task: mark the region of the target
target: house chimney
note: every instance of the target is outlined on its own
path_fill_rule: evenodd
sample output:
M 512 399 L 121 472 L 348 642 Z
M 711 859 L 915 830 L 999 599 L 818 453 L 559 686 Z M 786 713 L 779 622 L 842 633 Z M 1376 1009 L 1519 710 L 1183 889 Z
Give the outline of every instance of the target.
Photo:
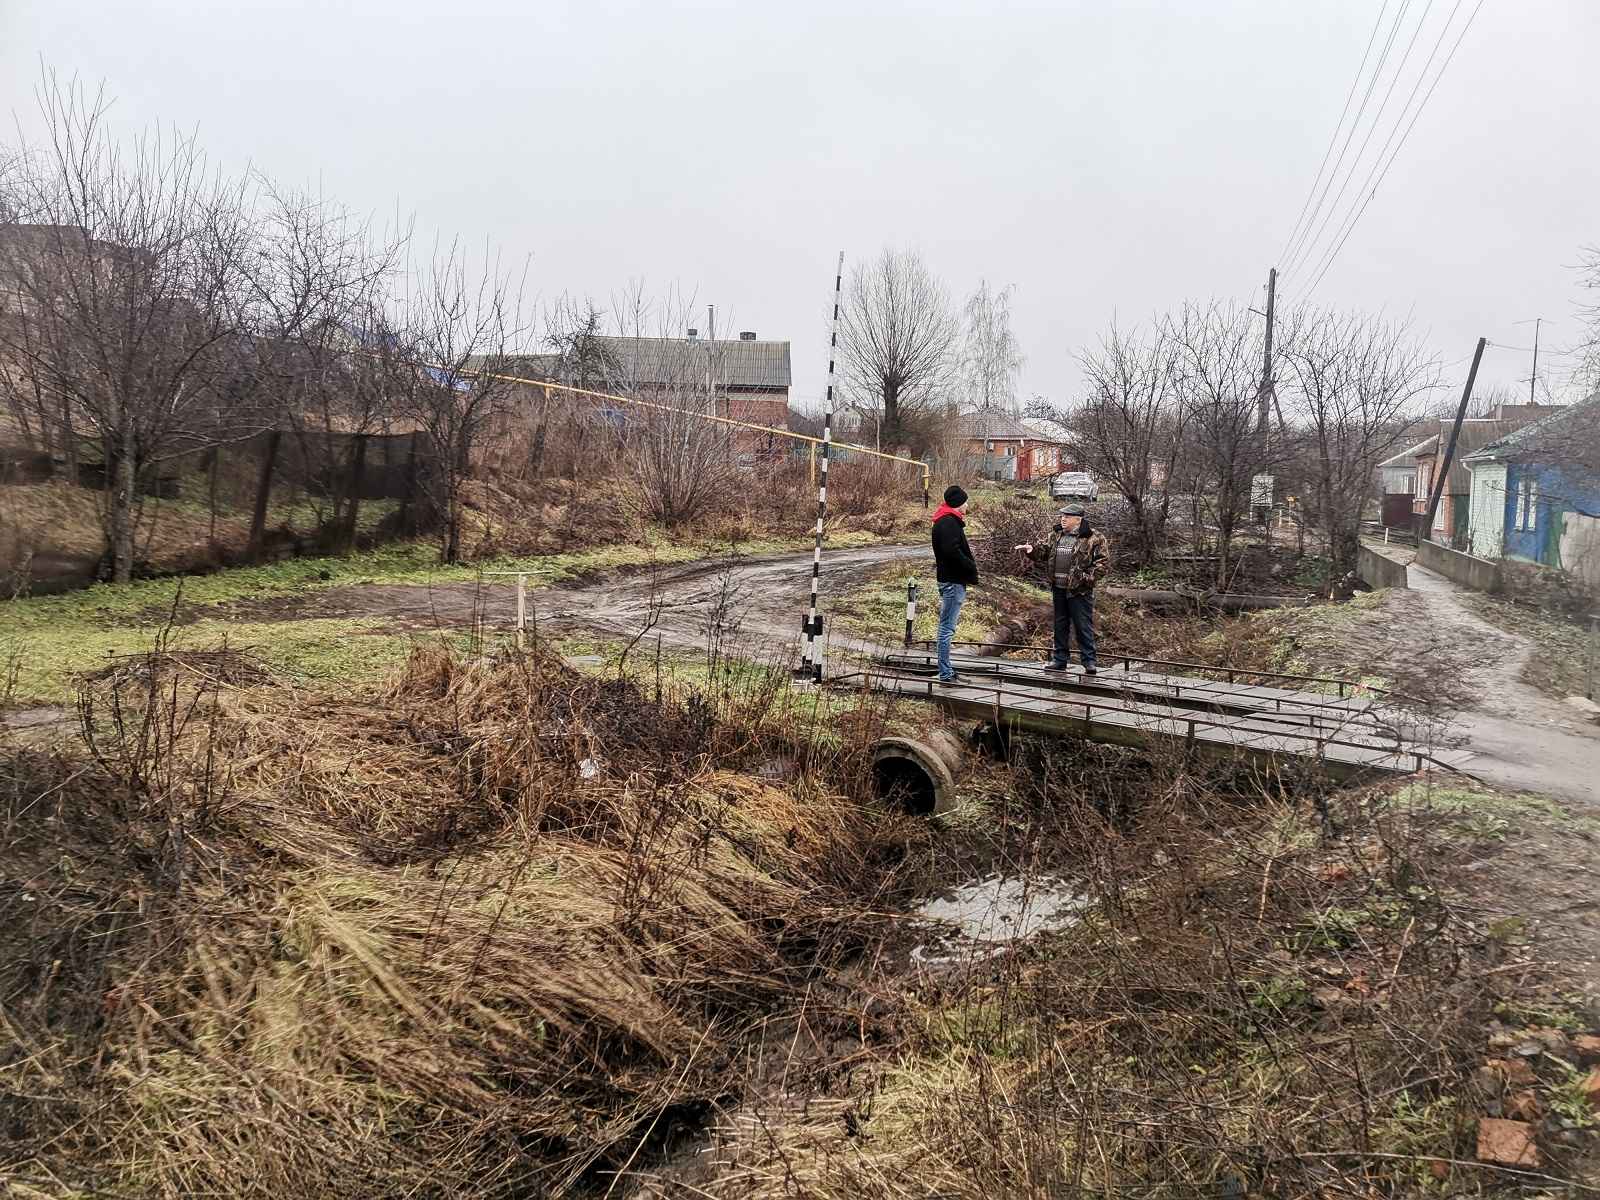
M 757 337 L 756 333 L 753 331 L 742 331 L 739 336 L 741 341 L 755 341 Z
M 697 339 L 698 335 L 698 330 L 693 327 L 687 329 L 687 338 L 692 341 Z

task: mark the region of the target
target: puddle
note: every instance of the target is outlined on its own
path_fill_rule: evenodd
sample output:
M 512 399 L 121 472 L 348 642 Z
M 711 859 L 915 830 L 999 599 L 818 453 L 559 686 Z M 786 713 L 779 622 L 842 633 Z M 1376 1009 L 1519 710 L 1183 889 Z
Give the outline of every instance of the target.
M 912 961 L 931 966 L 988 957 L 1023 941 L 1040 931 L 1071 926 L 1090 902 L 1069 880 L 1047 877 L 1031 878 L 995 876 L 974 881 L 927 901 L 915 910 L 915 915 L 936 926 L 929 940 L 913 948 Z
M 0 727 L 17 730 L 34 728 L 66 722 L 72 719 L 72 715 L 64 708 L 49 706 L 18 710 L 7 713 L 0 713 Z

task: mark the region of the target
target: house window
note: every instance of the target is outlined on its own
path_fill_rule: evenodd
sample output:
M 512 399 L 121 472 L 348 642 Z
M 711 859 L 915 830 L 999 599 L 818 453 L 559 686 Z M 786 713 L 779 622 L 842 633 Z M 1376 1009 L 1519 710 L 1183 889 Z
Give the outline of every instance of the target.
M 1015 457 L 1016 453 L 1016 447 L 1012 446 L 1008 446 L 1006 449 L 1006 457 Z
M 1516 493 L 1516 509 L 1513 524 L 1513 528 L 1520 531 L 1525 528 L 1528 481 L 1523 481 Z
M 1525 500 L 1525 511 L 1526 523 L 1521 527 L 1525 530 L 1532 531 L 1537 528 L 1538 481 L 1526 480 L 1523 485 Z

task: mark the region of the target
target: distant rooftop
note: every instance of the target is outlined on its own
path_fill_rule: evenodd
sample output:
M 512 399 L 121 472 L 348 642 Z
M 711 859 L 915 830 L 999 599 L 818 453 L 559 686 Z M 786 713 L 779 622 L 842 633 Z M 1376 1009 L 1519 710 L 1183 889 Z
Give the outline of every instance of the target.
M 958 418 L 958 429 L 962 436 L 975 439 L 1022 440 L 1041 440 L 1041 436 L 1019 420 L 1001 411 L 991 409 L 960 414 Z

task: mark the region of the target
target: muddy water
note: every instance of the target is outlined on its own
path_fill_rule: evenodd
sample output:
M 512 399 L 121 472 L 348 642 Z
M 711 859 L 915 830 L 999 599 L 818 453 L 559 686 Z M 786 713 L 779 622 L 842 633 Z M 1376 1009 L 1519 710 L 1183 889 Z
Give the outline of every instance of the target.
M 1072 926 L 1090 901 L 1070 880 L 1047 876 L 1027 878 L 996 875 L 972 881 L 924 902 L 914 913 L 928 925 L 928 937 L 912 950 L 912 961 L 931 967 L 982 959 L 1017 945 L 1038 932 Z
M 67 723 L 73 719 L 68 710 L 58 707 L 49 706 L 17 710 L 7 713 L 0 713 L 0 728 L 15 730 L 22 730 Z

